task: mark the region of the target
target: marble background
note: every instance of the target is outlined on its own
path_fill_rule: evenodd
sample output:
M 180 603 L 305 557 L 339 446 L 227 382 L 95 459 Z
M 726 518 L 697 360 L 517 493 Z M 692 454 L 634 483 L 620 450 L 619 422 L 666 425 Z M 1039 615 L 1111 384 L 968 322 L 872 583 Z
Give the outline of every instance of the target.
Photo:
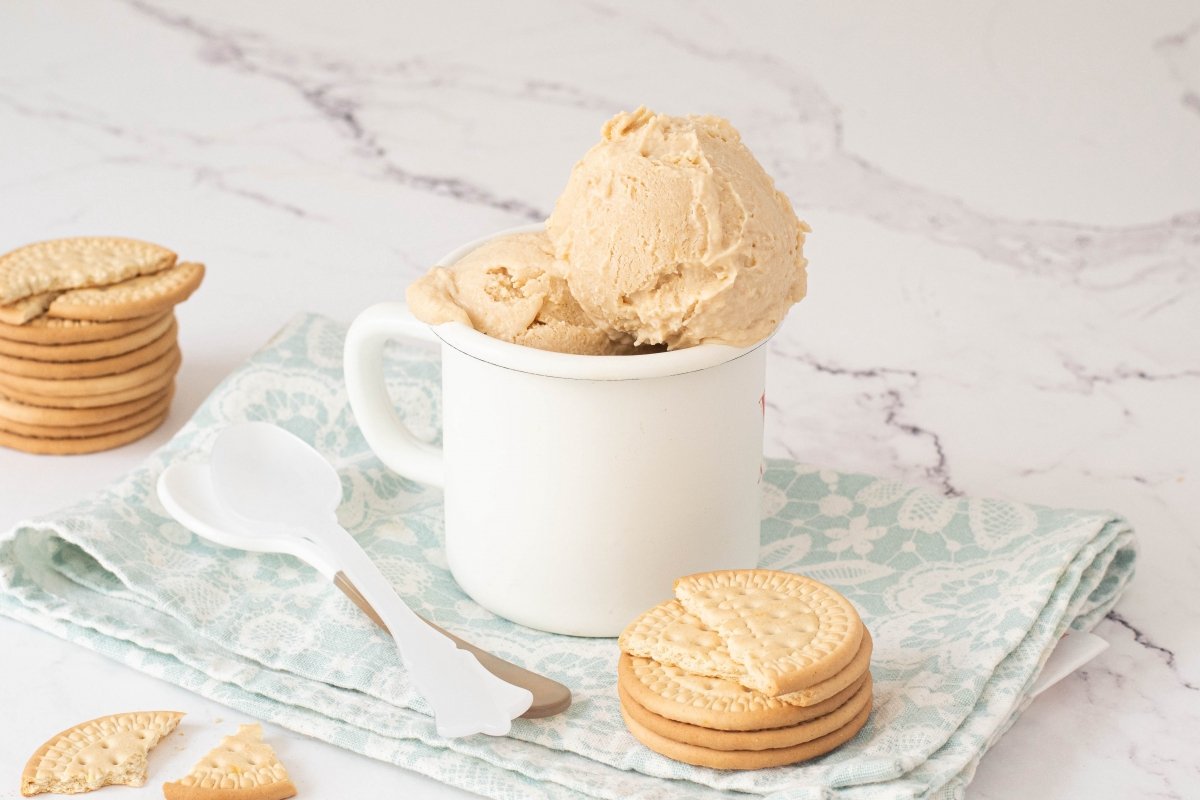
M 77 2 L 7 0 L 0 8 L 0 251 L 42 238 L 89 233 L 148 237 L 210 266 L 205 287 L 179 312 L 185 361 L 172 417 L 156 435 L 116 452 L 72 459 L 39 458 L 0 450 L 0 526 L 57 506 L 127 470 L 176 430 L 220 378 L 300 309 L 347 319 L 378 299 L 400 297 L 407 282 L 460 242 L 546 216 L 571 167 L 613 112 L 641 104 L 672 113 L 712 113 L 727 116 L 812 227 L 810 293 L 771 344 L 766 452 L 919 482 L 953 493 L 1002 495 L 1040 503 L 1117 509 L 1134 521 L 1142 542 L 1140 574 L 1124 600 L 1098 630 L 1113 646 L 1085 669 L 1045 693 L 982 763 L 972 797 L 1187 797 L 1200 793 L 1195 743 L 1200 724 L 1200 542 L 1200 6 L 1184 2 L 838 3 L 559 3 Z M 116 698 L 153 698 L 198 710 L 198 722 L 218 728 L 220 708 L 3 620 L 0 650 L 27 654 L 0 664 L 0 798 L 13 796 L 18 763 L 43 737 L 12 722 L 36 714 L 69 724 Z M 358 772 L 365 786 L 417 787 L 424 796 L 465 797 L 379 764 L 276 731 L 300 784 L 322 797 L 322 771 Z M 84 675 L 105 681 L 107 693 L 60 688 Z M 184 768 L 200 754 L 193 748 L 173 755 Z

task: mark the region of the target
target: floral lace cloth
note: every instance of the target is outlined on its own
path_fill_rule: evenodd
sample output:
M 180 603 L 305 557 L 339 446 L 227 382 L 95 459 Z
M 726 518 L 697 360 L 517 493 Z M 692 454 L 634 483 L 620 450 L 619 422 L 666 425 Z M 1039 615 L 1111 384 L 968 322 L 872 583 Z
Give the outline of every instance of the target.
M 1088 630 L 1112 607 L 1134 571 L 1134 538 L 1128 523 L 1113 514 L 1030 506 L 1005 500 L 949 498 L 901 483 L 770 460 L 764 476 L 761 566 L 805 573 L 836 587 L 855 603 L 874 636 L 875 707 L 867 726 L 843 748 L 804 765 L 731 773 L 688 766 L 647 751 L 625 731 L 618 709 L 615 640 L 570 638 L 533 631 L 497 618 L 465 596 L 449 575 L 441 544 L 441 494 L 391 473 L 372 455 L 354 421 L 342 382 L 343 327 L 321 316 L 298 317 L 220 386 L 170 442 L 114 485 L 58 512 L 20 525 L 0 537 L 0 612 L 259 718 L 490 797 L 659 799 L 749 796 L 786 800 L 826 797 L 960 797 L 980 758 L 1029 702 L 1028 690 L 1059 637 L 1069 629 Z M 288 556 L 235 552 L 197 538 L 166 515 L 155 495 L 155 480 L 169 462 L 206 458 L 215 435 L 226 423 L 269 420 L 307 439 L 339 469 L 345 491 L 339 515 L 415 610 L 492 652 L 568 683 L 576 698 L 568 712 L 550 719 L 515 722 L 511 736 L 440 740 L 422 702 L 412 691 L 391 641 L 316 571 Z M 388 356 L 392 394 L 414 432 L 434 440 L 440 425 L 438 361 L 428 350 L 396 348 Z

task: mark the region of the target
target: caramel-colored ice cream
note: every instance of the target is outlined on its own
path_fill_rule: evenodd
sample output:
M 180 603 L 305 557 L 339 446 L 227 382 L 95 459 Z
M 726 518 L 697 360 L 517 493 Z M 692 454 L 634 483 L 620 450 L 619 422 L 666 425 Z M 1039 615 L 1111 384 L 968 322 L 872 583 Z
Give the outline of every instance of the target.
M 727 121 L 711 116 L 669 117 L 643 109 L 615 116 L 604 125 L 601 140 L 576 164 L 542 234 L 515 234 L 487 243 L 448 268 L 435 268 L 408 289 L 409 308 L 429 325 L 457 320 L 489 335 L 517 344 L 576 354 L 627 354 L 713 343 L 745 347 L 768 336 L 806 292 L 805 234 L 809 230 Z
M 584 313 L 569 291 L 566 280 L 558 275 L 552 250 L 545 234 L 529 233 L 508 236 L 493 240 L 472 251 L 450 267 L 437 267 L 408 287 L 407 301 L 412 313 L 428 324 L 458 321 L 488 335 L 514 343 L 547 350 L 585 355 L 614 355 L 634 352 L 631 336 L 612 339 Z
M 765 337 L 777 326 L 791 305 L 803 298 L 807 287 L 803 243 L 808 229 L 726 120 L 709 116 L 669 117 L 643 109 L 617 115 L 604 126 L 601 140 L 576 165 L 546 227 L 558 258 L 566 263 L 569 287 L 585 312 L 613 335 L 629 335 L 639 344 L 665 343 L 672 349 L 710 342 L 744 347 Z

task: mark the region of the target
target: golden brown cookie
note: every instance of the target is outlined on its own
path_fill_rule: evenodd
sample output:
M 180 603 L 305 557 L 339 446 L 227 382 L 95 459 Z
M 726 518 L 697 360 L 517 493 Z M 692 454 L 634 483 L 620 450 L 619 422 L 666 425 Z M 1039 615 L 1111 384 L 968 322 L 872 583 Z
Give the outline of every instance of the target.
M 64 379 L 30 377 L 0 373 L 0 392 L 10 394 L 9 390 L 45 397 L 74 397 L 102 395 L 118 392 L 144 385 L 146 381 L 158 376 L 178 362 L 180 355 L 177 345 L 173 341 L 170 348 L 151 361 L 121 374 L 86 378 Z
M 843 670 L 859 651 L 864 628 L 856 609 L 844 596 L 822 583 L 801 575 L 771 570 L 730 570 L 696 574 L 678 579 L 674 584 L 676 599 L 709 630 L 715 632 L 725 644 L 731 658 L 746 670 L 738 679 L 742 684 L 772 696 L 793 692 L 827 680 Z
M 169 387 L 144 397 L 113 405 L 88 408 L 53 408 L 24 404 L 0 395 L 0 420 L 27 425 L 65 427 L 98 424 L 125 417 L 138 412 L 158 402 L 173 387 Z
M 0 354 L 0 374 L 55 380 L 83 378 L 122 374 L 149 363 L 164 355 L 176 344 L 177 328 L 172 323 L 162 335 L 138 349 L 110 357 L 85 361 L 65 361 L 47 362 L 13 357 Z
M 730 656 L 724 643 L 717 633 L 705 627 L 697 616 L 690 613 L 675 599 L 660 603 L 644 612 L 627 625 L 617 640 L 622 652 L 653 659 L 664 664 L 672 664 L 694 674 L 738 680 L 745 672 L 744 668 Z
M 78 455 L 104 451 L 137 441 L 157 429 L 165 420 L 168 415 L 166 410 L 151 418 L 124 430 L 94 436 L 66 438 L 31 437 L 0 430 L 0 446 L 33 454 L 58 455 Z
M 47 312 L 50 317 L 81 320 L 107 321 L 134 318 L 163 312 L 186 300 L 199 287 L 204 275 L 204 265 L 188 262 L 148 275 L 144 275 L 109 285 L 70 290 L 62 293 L 50 303 Z
M 166 800 L 284 800 L 296 795 L 296 789 L 274 751 L 263 739 L 261 725 L 240 725 L 237 734 L 227 737 L 196 764 L 188 775 L 178 781 L 165 783 L 162 788 Z
M 0 337 L 0 358 L 6 357 L 53 363 L 96 360 L 110 358 L 141 348 L 158 339 L 176 324 L 174 314 L 167 312 L 146 328 L 113 339 L 69 344 L 47 345 L 13 341 Z
M 11 388 L 0 384 L 0 397 L 23 404 L 48 408 L 72 409 L 108 407 L 147 397 L 163 390 L 172 382 L 181 362 L 177 352 L 174 359 L 168 362 L 164 370 L 160 374 L 148 377 L 144 383 L 124 390 L 101 394 L 70 396 L 60 396 L 42 395 Z
M 31 424 L 9 420 L 0 415 L 0 431 L 27 437 L 59 439 L 89 438 L 127 430 L 166 413 L 173 398 L 174 385 L 166 391 L 154 396 L 150 404 L 139 410 L 115 419 L 84 424 L 52 425 Z M 98 409 L 54 409 L 62 412 L 83 414 Z
M 172 266 L 176 259 L 175 254 L 163 247 L 139 240 L 114 237 L 76 237 L 33 243 L 0 256 L 0 305 L 6 305 L 26 297 L 51 291 L 112 284 L 140 275 L 156 272 Z
M 56 319 L 44 316 L 35 318 L 22 325 L 11 325 L 0 323 L 0 345 L 5 347 L 4 352 L 11 355 L 24 356 L 22 352 L 14 352 L 7 347 L 9 342 L 51 346 L 104 341 L 126 336 L 160 321 L 165 314 L 111 322 L 99 322 Z M 43 359 L 48 360 L 65 360 L 61 359 Z
M 845 704 L 868 679 L 869 673 L 864 671 L 842 690 L 823 700 L 807 706 L 795 705 L 785 701 L 786 696 L 772 698 L 727 679 L 695 675 L 675 666 L 662 664 L 647 658 L 622 654 L 618 663 L 618 686 L 640 705 L 661 717 L 714 730 L 747 731 L 793 726 L 825 715 Z
M 46 292 L 20 299 L 7 305 L 0 306 L 0 323 L 12 325 L 22 325 L 34 318 L 41 316 L 47 310 L 54 298 L 58 296 L 58 292 Z
M 862 684 L 842 705 L 821 716 L 790 726 L 748 731 L 723 731 L 685 723 L 657 715 L 639 704 L 619 686 L 619 693 L 622 705 L 628 714 L 649 730 L 672 741 L 718 750 L 765 750 L 789 747 L 813 740 L 842 728 L 872 701 L 871 681 L 864 676 Z
M 868 704 L 844 726 L 821 737 L 789 747 L 761 750 L 720 750 L 674 741 L 654 732 L 633 718 L 626 707 L 622 705 L 622 715 L 627 727 L 634 737 L 648 748 L 669 758 L 697 766 L 726 770 L 758 769 L 799 763 L 828 753 L 853 738 L 866 723 L 872 707 Z
M 146 782 L 148 752 L 178 725 L 184 713 L 172 711 L 150 711 L 110 715 L 79 724 L 52 737 L 29 759 L 21 777 L 21 792 L 25 797 L 47 792 L 72 794 L 90 791 L 107 785 L 118 784 L 141 786 Z
M 731 657 L 723 640 L 717 633 L 706 628 L 695 615 L 689 614 L 677 600 L 669 600 L 639 615 L 622 633 L 618 641 L 622 651 L 676 667 L 691 675 L 726 679 L 746 686 L 750 683 L 745 668 Z M 840 692 L 860 677 L 868 668 L 872 651 L 872 641 L 864 627 L 858 651 L 841 671 L 812 685 L 777 697 L 780 702 L 797 706 L 812 706 Z

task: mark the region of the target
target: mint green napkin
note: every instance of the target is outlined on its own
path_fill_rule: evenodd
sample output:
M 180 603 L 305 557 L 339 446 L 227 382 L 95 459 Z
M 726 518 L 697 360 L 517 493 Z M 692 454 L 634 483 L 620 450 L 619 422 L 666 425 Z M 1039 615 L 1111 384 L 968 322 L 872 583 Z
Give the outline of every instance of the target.
M 1112 607 L 1134 572 L 1134 540 L 1129 524 L 1113 514 L 1030 506 L 1006 500 L 952 498 L 892 481 L 770 460 L 765 473 L 761 565 L 808 574 L 839 589 L 856 604 L 874 636 L 875 707 L 868 725 L 843 748 L 808 764 L 749 772 L 725 772 L 682 765 L 642 748 L 624 729 L 617 706 L 615 640 L 570 638 L 529 630 L 493 616 L 465 596 L 448 573 L 441 542 L 441 494 L 389 472 L 369 451 L 348 407 L 340 367 L 344 327 L 311 314 L 298 318 L 220 385 L 170 443 L 112 486 L 58 512 L 21 524 L 0 537 L 0 612 L 264 720 L 495 798 L 714 798 L 736 793 L 785 800 L 826 797 L 960 797 L 981 756 L 1028 704 L 1030 687 L 1059 637 L 1069 629 L 1088 630 Z M 576 698 L 569 712 L 547 720 L 517 721 L 510 736 L 441 741 L 387 638 L 315 571 L 291 557 L 230 551 L 197 538 L 168 517 L 155 496 L 155 478 L 173 461 L 205 458 L 216 434 L 227 423 L 267 419 L 312 442 L 340 470 L 345 498 L 339 515 L 415 610 L 487 649 L 569 684 Z M 432 440 L 440 427 L 438 362 L 427 350 L 396 348 L 389 359 L 392 392 L 412 429 Z

